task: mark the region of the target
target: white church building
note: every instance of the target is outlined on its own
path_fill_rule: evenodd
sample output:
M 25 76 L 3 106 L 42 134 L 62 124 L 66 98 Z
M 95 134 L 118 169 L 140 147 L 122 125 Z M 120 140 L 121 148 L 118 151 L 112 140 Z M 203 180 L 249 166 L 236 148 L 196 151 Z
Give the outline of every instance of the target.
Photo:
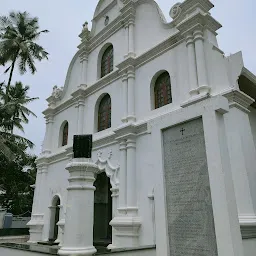
M 52 95 L 48 99 L 48 107 L 44 112 L 46 123 L 46 131 L 42 152 L 37 161 L 38 170 L 35 189 L 32 217 L 29 223 L 31 244 L 50 241 L 59 245 L 59 255 L 90 255 L 95 254 L 97 246 L 105 246 L 113 251 L 120 250 L 119 255 L 176 256 L 255 256 L 256 252 L 256 103 L 256 78 L 244 65 L 241 52 L 226 56 L 217 44 L 217 32 L 222 25 L 209 14 L 214 5 L 209 0 L 186 0 L 173 6 L 170 11 L 172 21 L 168 24 L 155 0 L 100 0 L 93 16 L 91 32 L 86 22 L 80 35 L 81 41 L 77 52 L 71 61 L 63 87 L 54 86 Z M 92 159 L 73 159 L 73 135 L 93 134 Z M 129 254 L 129 249 L 136 252 Z

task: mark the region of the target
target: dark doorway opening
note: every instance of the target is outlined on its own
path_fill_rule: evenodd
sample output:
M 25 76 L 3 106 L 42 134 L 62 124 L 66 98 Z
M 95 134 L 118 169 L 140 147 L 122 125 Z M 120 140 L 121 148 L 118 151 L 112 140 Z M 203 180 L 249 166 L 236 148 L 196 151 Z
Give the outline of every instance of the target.
M 105 171 L 97 176 L 94 186 L 96 187 L 95 193 L 94 206 L 94 245 L 97 246 L 105 246 L 105 247 L 111 244 L 112 238 L 112 228 L 109 224 L 112 219 L 112 205 L 111 188 L 110 179 L 106 176 Z
M 60 207 L 59 209 L 60 203 L 60 199 L 61 198 L 57 197 L 53 200 L 53 204 L 51 210 L 51 218 L 49 239 L 50 240 L 48 241 L 53 243 L 56 239 L 57 241 L 58 236 L 58 232 L 59 228 L 57 224 L 59 222 L 60 214 Z

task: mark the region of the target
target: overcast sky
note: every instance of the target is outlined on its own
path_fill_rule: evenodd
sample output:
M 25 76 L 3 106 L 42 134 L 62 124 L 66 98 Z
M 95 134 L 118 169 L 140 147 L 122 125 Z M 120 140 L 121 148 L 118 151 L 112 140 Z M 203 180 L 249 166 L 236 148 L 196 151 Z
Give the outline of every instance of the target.
M 83 23 L 92 19 L 98 0 L 4 0 L 0 0 L 1 5 L 0 10 L 0 15 L 7 15 L 11 10 L 22 11 L 27 11 L 33 16 L 38 16 L 41 29 L 48 29 L 50 33 L 42 36 L 39 43 L 50 53 L 49 61 L 45 61 L 37 64 L 38 71 L 35 75 L 27 74 L 20 76 L 16 71 L 13 81 L 21 81 L 25 84 L 31 86 L 30 97 L 41 97 L 29 107 L 37 114 L 38 118 L 31 118 L 29 124 L 25 126 L 25 136 L 35 143 L 35 147 L 34 152 L 39 155 L 45 131 L 45 121 L 41 113 L 47 106 L 45 99 L 51 94 L 53 85 L 63 86 L 65 80 L 67 69 L 80 41 L 78 35 L 81 31 Z M 219 31 L 218 39 L 220 48 L 228 55 L 236 52 L 242 50 L 246 67 L 251 71 L 256 74 L 256 56 L 255 52 L 256 42 L 256 30 L 255 32 L 256 18 L 255 12 L 256 6 L 256 0 L 212 0 L 216 7 L 211 11 L 212 15 L 224 26 Z M 170 21 L 169 14 L 169 9 L 178 1 L 174 0 L 157 0 L 168 21 Z M 7 81 L 7 77 L 3 75 L 3 69 L 0 67 L 0 81 Z

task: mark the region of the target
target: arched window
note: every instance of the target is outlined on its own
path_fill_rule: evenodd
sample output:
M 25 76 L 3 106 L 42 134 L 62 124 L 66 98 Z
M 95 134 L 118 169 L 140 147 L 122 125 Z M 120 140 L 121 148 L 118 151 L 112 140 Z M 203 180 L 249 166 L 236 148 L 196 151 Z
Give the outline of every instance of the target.
M 98 112 L 98 131 L 101 131 L 107 129 L 111 127 L 111 99 L 109 95 L 108 94 L 104 96 L 100 102 Z
M 171 85 L 170 76 L 168 72 L 164 72 L 158 77 L 155 83 L 154 89 L 155 103 L 155 109 L 159 108 L 165 105 L 172 103 L 172 98 Z
M 111 44 L 105 51 L 102 56 L 101 63 L 101 77 L 103 77 L 113 71 L 113 47 Z
M 62 135 L 62 146 L 64 146 L 68 144 L 68 130 L 69 126 L 68 128 L 68 122 L 66 122 L 63 128 Z

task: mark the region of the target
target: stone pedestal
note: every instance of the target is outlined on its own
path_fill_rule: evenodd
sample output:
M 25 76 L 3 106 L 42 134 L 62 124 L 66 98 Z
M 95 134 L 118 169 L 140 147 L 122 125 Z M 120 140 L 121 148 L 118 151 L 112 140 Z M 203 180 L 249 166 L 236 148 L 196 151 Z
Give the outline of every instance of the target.
M 74 159 L 68 164 L 66 168 L 70 173 L 67 201 L 67 205 L 65 225 L 65 231 L 63 245 L 58 252 L 59 255 L 68 255 L 72 256 L 77 255 L 92 255 L 97 252 L 93 244 L 93 227 L 94 205 L 94 194 L 95 188 L 93 184 L 95 180 L 95 175 L 99 172 L 97 165 L 93 164 L 89 159 L 81 158 L 77 158 L 79 159 Z

